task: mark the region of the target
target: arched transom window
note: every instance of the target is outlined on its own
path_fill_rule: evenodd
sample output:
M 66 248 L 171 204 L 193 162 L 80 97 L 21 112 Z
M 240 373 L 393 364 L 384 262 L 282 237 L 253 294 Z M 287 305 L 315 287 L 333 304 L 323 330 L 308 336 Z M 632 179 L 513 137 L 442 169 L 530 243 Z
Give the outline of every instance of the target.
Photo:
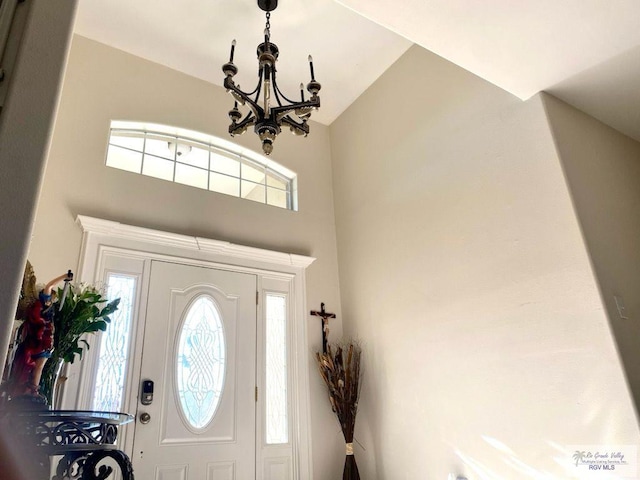
M 106 166 L 246 199 L 286 209 L 297 210 L 296 174 L 270 159 L 223 139 L 193 131 L 160 125 L 121 121 L 112 121 L 106 162 Z

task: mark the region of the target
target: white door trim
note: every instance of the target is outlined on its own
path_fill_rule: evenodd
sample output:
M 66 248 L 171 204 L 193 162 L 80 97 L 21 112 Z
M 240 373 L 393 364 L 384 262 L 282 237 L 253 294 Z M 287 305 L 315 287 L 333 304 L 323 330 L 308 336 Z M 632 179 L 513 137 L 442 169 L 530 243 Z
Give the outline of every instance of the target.
M 235 259 L 240 264 L 258 262 L 268 270 L 281 266 L 297 267 L 304 270 L 316 260 L 314 257 L 293 254 L 239 245 L 228 242 L 178 234 L 128 225 L 116 222 L 78 215 L 75 222 L 83 229 L 83 246 L 88 236 L 100 236 L 115 240 L 117 239 L 140 242 L 175 249 L 181 252 L 180 257 L 189 258 L 204 258 L 200 255 L 194 256 L 194 251 L 201 252 L 207 256 L 223 257 L 229 259 Z
M 309 381 L 309 350 L 307 338 L 305 270 L 316 258 L 238 245 L 232 243 L 153 230 L 85 216 L 78 216 L 76 222 L 83 232 L 78 279 L 87 282 L 100 282 L 101 264 L 106 254 L 117 252 L 122 255 L 148 260 L 162 260 L 256 274 L 260 278 L 279 278 L 291 282 L 292 366 L 291 370 L 292 392 L 291 404 L 294 423 L 292 443 L 293 451 L 293 480 L 312 480 Z M 63 406 L 70 408 L 86 408 L 87 387 L 81 380 L 86 377 L 78 370 L 78 382 L 69 382 L 63 398 Z M 91 368 L 92 361 L 82 361 L 80 369 Z M 125 440 L 124 448 L 131 448 L 130 441 Z M 258 466 L 258 480 L 263 477 Z M 77 383 L 78 388 L 72 390 L 72 383 Z

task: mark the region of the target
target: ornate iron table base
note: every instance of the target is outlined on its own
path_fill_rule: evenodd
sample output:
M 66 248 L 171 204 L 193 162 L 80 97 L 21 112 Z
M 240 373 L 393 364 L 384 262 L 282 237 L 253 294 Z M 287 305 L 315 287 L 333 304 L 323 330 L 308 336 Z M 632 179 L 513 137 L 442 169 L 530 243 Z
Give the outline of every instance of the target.
M 37 478 L 47 479 L 49 475 L 49 463 L 46 457 L 63 456 L 58 463 L 54 480 L 105 480 L 114 472 L 112 465 L 116 464 L 121 473 L 122 480 L 134 480 L 132 465 L 126 454 L 118 449 L 115 444 L 119 426 L 131 422 L 133 417 L 127 414 L 110 412 L 75 411 L 21 410 L 10 410 L 2 413 L 0 420 L 0 427 L 6 432 L 12 431 L 21 457 L 29 464 L 29 470 L 37 472 Z
M 52 480 L 78 479 L 87 480 L 103 480 L 109 477 L 113 471 L 113 467 L 106 465 L 98 465 L 107 458 L 113 459 L 119 467 L 123 480 L 134 480 L 133 470 L 129 458 L 122 451 L 116 450 L 103 450 L 84 453 L 75 453 L 65 455 L 59 462 L 56 470 L 56 474 Z

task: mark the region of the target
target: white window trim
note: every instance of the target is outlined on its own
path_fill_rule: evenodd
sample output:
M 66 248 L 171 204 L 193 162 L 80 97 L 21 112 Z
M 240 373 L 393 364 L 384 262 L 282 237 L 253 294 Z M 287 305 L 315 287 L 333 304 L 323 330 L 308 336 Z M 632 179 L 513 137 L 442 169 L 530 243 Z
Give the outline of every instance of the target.
M 290 369 L 291 388 L 290 395 L 290 441 L 292 480 L 313 480 L 311 449 L 308 342 L 307 344 L 305 269 L 315 261 L 313 257 L 284 253 L 238 245 L 232 243 L 153 230 L 85 216 L 78 216 L 76 222 L 83 231 L 78 277 L 81 281 L 95 282 L 100 280 L 109 257 L 130 258 L 140 261 L 162 260 L 253 274 L 258 275 L 258 291 L 261 298 L 258 309 L 258 319 L 263 317 L 264 294 L 282 289 L 274 287 L 273 281 L 287 288 L 290 331 L 291 336 Z M 94 365 L 89 357 L 78 364 L 73 364 L 68 376 L 76 380 L 68 383 L 62 399 L 63 408 L 87 408 L 90 391 L 90 374 Z M 263 480 L 266 467 L 280 460 L 272 456 L 277 450 L 263 445 L 261 428 L 258 428 L 257 437 L 256 480 Z M 132 455 L 133 437 L 125 433 L 121 446 L 128 454 Z M 139 387 L 130 385 L 129 409 L 135 400 L 135 390 Z M 148 271 L 140 275 L 144 282 L 148 282 Z M 142 342 L 140 333 L 133 342 Z M 144 305 L 147 298 L 143 298 L 140 305 Z

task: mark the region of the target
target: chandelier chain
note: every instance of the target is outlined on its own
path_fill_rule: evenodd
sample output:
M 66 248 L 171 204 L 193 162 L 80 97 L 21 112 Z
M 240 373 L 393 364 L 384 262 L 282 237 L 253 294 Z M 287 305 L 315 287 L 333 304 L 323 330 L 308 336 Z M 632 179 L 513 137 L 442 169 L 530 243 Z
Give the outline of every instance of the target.
M 269 32 L 270 34 L 270 12 L 266 12 L 266 23 L 265 27 L 268 33 Z

